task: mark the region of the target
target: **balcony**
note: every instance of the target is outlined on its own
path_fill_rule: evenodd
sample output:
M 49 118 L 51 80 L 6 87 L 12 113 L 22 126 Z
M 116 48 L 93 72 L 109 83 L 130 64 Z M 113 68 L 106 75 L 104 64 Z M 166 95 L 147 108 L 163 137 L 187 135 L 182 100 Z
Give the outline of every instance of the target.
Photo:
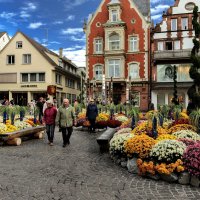
M 166 60 L 173 59 L 171 60 L 176 59 L 189 59 L 191 54 L 191 49 L 186 49 L 188 50 L 172 50 L 156 51 L 154 53 L 154 60 L 164 60 L 168 59 Z

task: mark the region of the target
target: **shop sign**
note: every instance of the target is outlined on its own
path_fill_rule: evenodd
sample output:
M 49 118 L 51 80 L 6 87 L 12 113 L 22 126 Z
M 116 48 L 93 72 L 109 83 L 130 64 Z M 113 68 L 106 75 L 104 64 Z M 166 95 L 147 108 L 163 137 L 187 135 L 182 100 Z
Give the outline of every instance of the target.
M 36 88 L 38 86 L 36 85 L 21 85 L 22 88 Z

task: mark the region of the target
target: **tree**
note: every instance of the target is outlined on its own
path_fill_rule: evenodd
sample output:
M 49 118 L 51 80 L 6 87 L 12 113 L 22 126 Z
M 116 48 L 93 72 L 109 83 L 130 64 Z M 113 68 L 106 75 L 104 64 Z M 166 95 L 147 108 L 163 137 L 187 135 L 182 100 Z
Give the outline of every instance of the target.
M 199 108 L 200 108 L 200 56 L 198 56 L 199 51 L 200 47 L 200 25 L 198 22 L 198 6 L 195 6 L 193 12 L 193 18 L 192 23 L 194 28 L 195 34 L 193 41 L 194 46 L 193 47 L 191 54 L 191 57 L 192 65 L 189 72 L 191 79 L 195 80 L 194 81 L 194 84 L 189 88 L 188 93 L 189 98 L 191 99 L 193 104 L 194 104 L 196 109 Z

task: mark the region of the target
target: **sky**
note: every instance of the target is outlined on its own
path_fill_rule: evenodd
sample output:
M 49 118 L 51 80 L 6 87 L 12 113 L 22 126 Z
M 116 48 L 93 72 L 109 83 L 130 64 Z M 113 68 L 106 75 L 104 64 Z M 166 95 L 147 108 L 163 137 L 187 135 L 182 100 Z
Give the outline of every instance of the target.
M 85 19 L 87 19 L 90 14 L 95 12 L 99 5 L 102 0 L 0 0 L 0 32 L 6 31 L 11 38 L 17 31 L 21 31 L 30 37 L 54 52 L 58 53 L 59 48 L 63 48 L 63 55 L 69 59 L 79 67 L 85 67 L 85 46 L 86 42 L 85 39 L 85 35 L 83 31 L 83 24 Z M 151 0 L 151 18 L 155 24 L 160 22 L 162 18 L 162 14 L 169 6 L 174 4 L 174 0 Z

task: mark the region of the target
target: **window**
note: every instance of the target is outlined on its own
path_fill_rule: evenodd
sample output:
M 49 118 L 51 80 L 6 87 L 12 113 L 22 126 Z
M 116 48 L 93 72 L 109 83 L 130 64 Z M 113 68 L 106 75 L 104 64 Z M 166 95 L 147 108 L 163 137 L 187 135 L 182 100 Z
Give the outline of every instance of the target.
M 15 64 L 15 56 L 13 55 L 7 55 L 7 64 Z
M 23 64 L 30 64 L 31 62 L 31 54 L 23 54 Z
M 118 34 L 112 34 L 109 38 L 109 49 L 112 50 L 119 50 L 120 48 L 120 38 Z
M 18 41 L 17 40 L 16 45 L 17 50 L 18 48 L 22 48 L 22 41 Z
M 172 50 L 173 48 L 172 41 L 168 42 L 166 42 L 166 50 Z
M 177 19 L 171 19 L 171 31 L 176 31 L 177 29 Z
M 95 79 L 98 80 L 102 80 L 102 66 L 101 65 L 97 65 L 96 67 L 95 65 Z
M 39 73 L 39 77 L 37 78 L 39 78 L 39 82 L 44 82 L 45 80 L 45 73 Z
M 158 42 L 157 45 L 157 50 L 159 51 L 163 51 L 164 50 L 164 46 L 163 42 Z
M 62 76 L 60 74 L 56 74 L 56 84 L 62 85 L 61 84 L 62 80 Z
M 21 82 L 45 82 L 45 73 L 22 73 L 21 76 Z
M 36 73 L 30 73 L 30 82 L 36 82 L 37 78 L 35 77 L 37 76 Z
M 28 73 L 25 73 L 21 75 L 22 79 L 22 82 L 28 82 Z
M 138 50 L 138 37 L 136 36 L 132 36 L 134 37 L 130 37 L 130 51 L 133 52 Z
M 66 78 L 65 80 L 66 84 L 67 87 L 72 88 L 74 89 L 75 87 L 75 81 L 71 79 Z
M 182 30 L 187 30 L 188 28 L 188 18 L 182 18 L 181 20 Z
M 118 14 L 117 10 L 112 10 L 111 13 L 111 21 L 114 22 L 118 21 Z
M 178 40 L 174 41 L 174 50 L 180 50 L 180 42 L 181 41 Z
M 129 65 L 129 75 L 131 78 L 132 79 L 140 78 L 139 77 L 139 67 L 137 63 L 133 63 Z
M 102 39 L 95 39 L 95 48 L 94 46 L 95 49 L 95 53 L 102 53 Z
M 120 76 L 120 60 L 118 59 L 112 59 L 114 60 L 109 60 L 109 64 L 108 77 L 111 78 L 109 77 L 119 78 Z

